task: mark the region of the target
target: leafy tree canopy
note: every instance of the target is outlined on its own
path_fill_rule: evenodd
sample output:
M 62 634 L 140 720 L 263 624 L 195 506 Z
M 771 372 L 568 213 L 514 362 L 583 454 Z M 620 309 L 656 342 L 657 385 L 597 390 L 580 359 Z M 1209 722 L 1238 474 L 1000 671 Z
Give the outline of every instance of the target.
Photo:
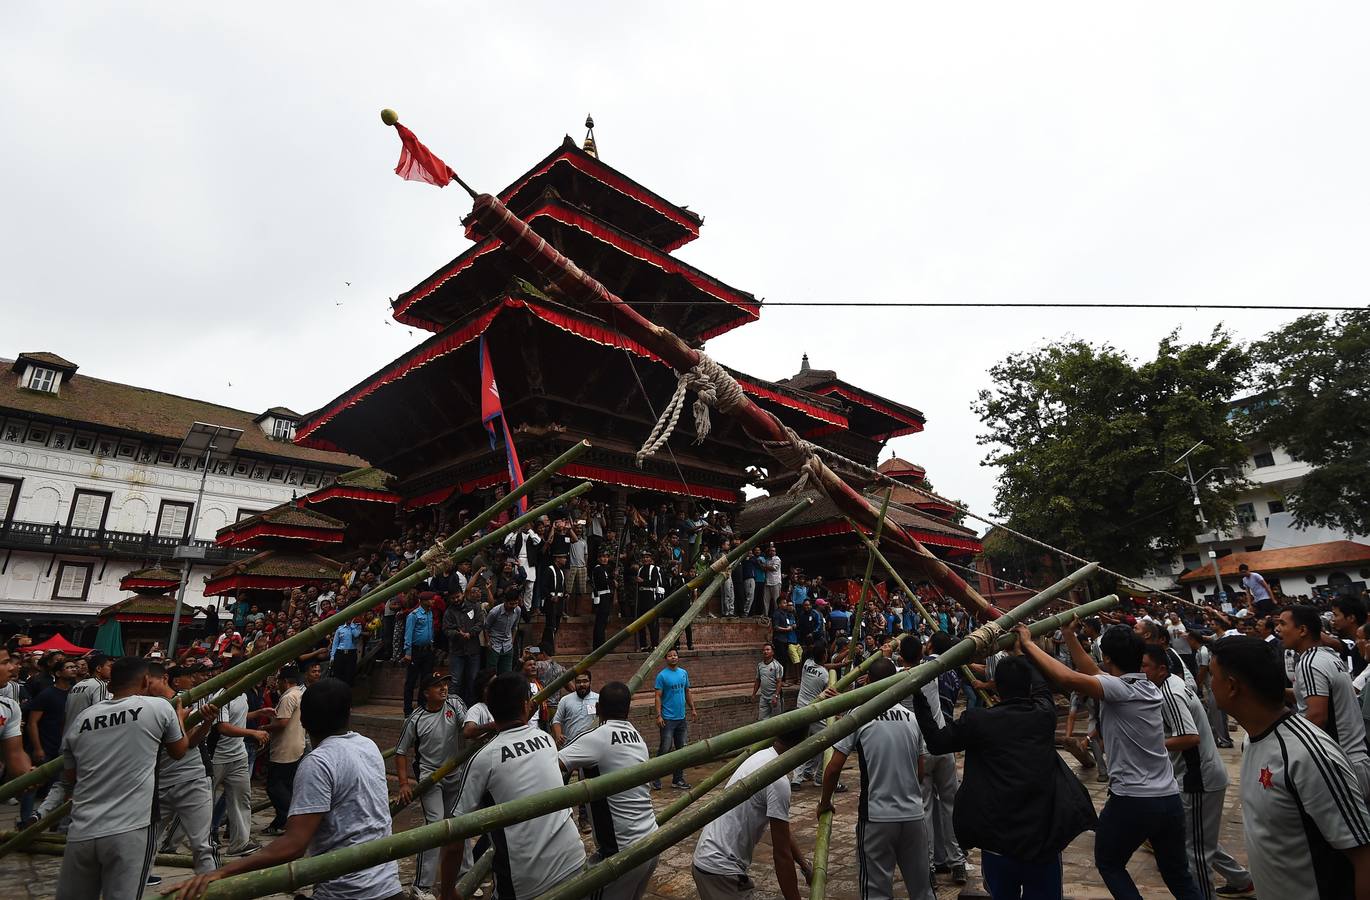
M 1205 340 L 1185 345 L 1174 332 L 1159 343 L 1154 360 L 1135 362 L 1111 346 L 1068 340 L 1011 356 L 989 371 L 994 385 L 972 405 L 985 429 L 977 440 L 989 450 L 982 464 L 1003 467 L 996 486 L 996 510 L 1014 528 L 1086 558 L 1129 573 L 1138 573 L 1162 554 L 1174 554 L 1202 529 L 1187 485 L 1156 470 L 1185 475 L 1172 461 L 1198 442 L 1205 444 L 1189 456 L 1196 477 L 1214 467 L 1229 467 L 1206 483 L 1201 493 L 1208 522 L 1230 520 L 1237 473 L 1246 453 L 1228 415 L 1230 398 L 1237 395 L 1250 366 L 1248 355 L 1219 327 Z
M 1253 350 L 1259 399 L 1246 406 L 1251 432 L 1314 467 L 1285 500 L 1297 524 L 1338 528 L 1353 534 L 1370 534 L 1370 310 L 1356 310 L 1332 317 L 1326 314 L 1308 314 L 1271 333 Z

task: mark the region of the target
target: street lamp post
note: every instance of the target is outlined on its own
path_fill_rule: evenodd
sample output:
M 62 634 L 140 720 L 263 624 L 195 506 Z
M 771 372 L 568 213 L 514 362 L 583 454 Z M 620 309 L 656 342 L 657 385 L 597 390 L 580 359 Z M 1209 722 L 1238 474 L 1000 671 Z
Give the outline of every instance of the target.
M 1193 502 L 1202 527 L 1207 528 L 1207 522 L 1202 509 L 1198 486 L 1216 472 L 1226 470 L 1228 467 L 1217 467 L 1211 468 L 1196 480 L 1188 456 L 1204 444 L 1201 440 L 1171 463 L 1174 465 L 1183 461 L 1186 467 L 1186 477 L 1182 478 L 1168 471 L 1154 469 L 1153 474 L 1163 474 L 1182 482 L 1190 488 Z M 1216 551 L 1212 548 L 1208 552 L 1216 587 L 1215 599 L 1221 601 L 1224 588 L 1220 574 Z M 1214 530 L 1214 545 L 1216 548 L 1217 527 L 1215 523 Z
M 215 459 L 220 459 L 230 454 L 243 434 L 241 429 L 204 423 L 194 422 L 177 453 L 192 453 L 198 455 L 203 452 L 201 478 L 189 526 L 183 536 L 182 543 L 175 549 L 174 557 L 183 561 L 182 573 L 175 603 L 166 659 L 174 660 L 177 647 L 182 605 L 194 562 L 205 558 L 205 549 L 194 544 L 210 463 Z

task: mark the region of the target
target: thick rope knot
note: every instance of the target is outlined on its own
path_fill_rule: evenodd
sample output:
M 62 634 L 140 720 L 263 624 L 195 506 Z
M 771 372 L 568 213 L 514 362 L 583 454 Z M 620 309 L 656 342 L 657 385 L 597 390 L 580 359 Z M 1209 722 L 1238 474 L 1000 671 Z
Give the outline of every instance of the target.
M 697 364 L 687 372 L 678 372 L 676 388 L 649 435 L 636 455 L 637 466 L 641 467 L 644 461 L 665 445 L 674 431 L 685 406 L 685 400 L 689 391 L 694 390 L 696 395 L 692 408 L 696 435 L 695 444 L 702 443 L 711 431 L 710 407 L 716 407 L 725 413 L 734 410 L 746 401 L 743 393 L 736 381 L 725 369 L 701 351 Z
M 967 637 L 975 644 L 975 658 L 984 658 L 995 650 L 998 642 L 1006 633 L 1004 629 L 995 622 L 988 622 L 972 631 Z
M 420 561 L 432 576 L 441 576 L 447 574 L 454 566 L 454 562 L 450 553 L 441 542 L 437 542 L 420 556 Z

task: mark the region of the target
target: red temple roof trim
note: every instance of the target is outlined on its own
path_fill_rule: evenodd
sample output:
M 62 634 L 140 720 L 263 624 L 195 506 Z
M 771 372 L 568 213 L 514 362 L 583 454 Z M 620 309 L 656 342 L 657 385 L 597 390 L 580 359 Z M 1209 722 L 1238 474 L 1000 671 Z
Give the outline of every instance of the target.
M 851 402 L 906 424 L 908 428 L 889 433 L 887 436 L 895 436 L 922 431 L 926 425 L 916 412 L 907 408 L 902 408 L 865 391 L 852 387 L 835 384 L 831 384 L 826 386 L 808 389 L 815 393 L 840 396 Z
M 664 249 L 669 252 L 698 237 L 702 218 L 668 201 L 602 162 L 571 145 L 564 145 L 548 158 L 499 194 L 500 201 L 507 202 L 533 179 L 551 170 L 555 165 L 566 164 L 645 206 L 686 229 L 690 233 L 666 245 Z M 472 234 L 468 225 L 468 238 Z
M 464 346 L 479 337 L 502 312 L 508 309 L 522 309 L 551 325 L 607 347 L 627 350 L 643 358 L 665 365 L 664 361 L 642 345 L 599 322 L 570 314 L 567 310 L 550 308 L 541 301 L 509 294 L 487 310 L 459 327 L 430 339 L 358 385 L 319 412 L 312 413 L 297 426 L 296 443 L 313 447 L 332 447 L 332 443 L 312 435 L 344 410 L 357 404 L 385 385 L 399 381 L 415 370 Z M 763 387 L 744 376 L 738 381 L 747 393 L 804 413 L 817 420 L 846 426 L 846 419 L 840 414 Z
M 413 510 L 441 503 L 456 493 L 466 494 L 481 489 L 508 483 L 508 473 L 501 471 L 482 476 L 453 485 L 437 489 L 404 501 L 405 510 Z
M 119 588 L 126 591 L 149 590 L 159 591 L 168 590 L 179 585 L 179 579 L 168 580 L 155 578 L 135 578 L 131 576 L 126 576 L 119 582 Z
M 728 503 L 740 502 L 742 495 L 740 491 L 688 483 L 676 480 L 600 467 L 571 463 L 562 468 L 558 474 L 570 478 L 577 478 L 639 489 L 715 500 Z
M 282 538 L 324 543 L 341 543 L 344 539 L 343 533 L 334 529 L 285 525 L 268 522 L 261 522 L 241 530 L 228 533 L 220 533 L 216 538 L 216 543 L 222 546 L 242 546 L 263 538 Z
M 776 543 L 853 533 L 853 526 L 845 521 L 832 521 L 784 529 L 772 535 L 771 540 Z M 982 548 L 981 542 L 973 538 L 963 538 L 937 532 L 905 527 L 904 531 L 926 545 L 973 552 L 980 552 Z M 862 528 L 863 533 L 870 534 L 869 530 Z
M 552 200 L 539 207 L 526 216 L 525 221 L 530 224 L 537 218 L 547 218 L 580 231 L 666 273 L 682 277 L 699 291 L 743 311 L 745 316 L 720 324 L 701 337 L 712 337 L 759 318 L 761 305 L 759 301 L 676 258 L 557 200 Z M 429 319 L 409 311 L 420 300 L 428 296 L 441 285 L 472 265 L 477 258 L 503 245 L 493 238 L 488 239 L 458 256 L 452 263 L 440 270 L 407 295 L 402 295 L 392 314 L 396 320 L 419 327 L 432 328 L 435 324 Z
M 347 487 L 342 485 L 334 484 L 302 496 L 295 502 L 300 506 L 318 504 L 333 500 L 349 500 L 390 504 L 398 504 L 402 499 L 398 494 L 388 491 L 379 491 L 370 489 Z

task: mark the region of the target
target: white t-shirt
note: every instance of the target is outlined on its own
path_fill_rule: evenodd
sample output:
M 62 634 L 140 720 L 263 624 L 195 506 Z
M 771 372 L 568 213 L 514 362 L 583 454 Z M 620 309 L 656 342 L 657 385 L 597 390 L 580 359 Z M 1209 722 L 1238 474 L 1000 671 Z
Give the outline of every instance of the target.
M 373 740 L 353 732 L 327 737 L 300 761 L 293 788 L 289 815 L 322 814 L 322 819 L 310 843 L 309 856 L 316 856 L 339 848 L 358 845 L 391 836 L 391 822 L 385 761 Z M 390 861 L 320 883 L 314 887 L 313 896 L 317 900 L 373 900 L 390 897 L 401 892 L 397 862 Z
M 248 756 L 244 738 L 220 733 L 217 739 L 211 759 L 214 765 L 231 763 Z M 245 695 L 237 695 L 220 709 L 219 722 L 247 729 L 248 702 Z
M 1169 756 L 1165 748 L 1160 689 L 1139 672 L 1117 677 L 1102 673 L 1094 676 L 1104 689 L 1100 705 L 1099 726 L 1109 764 L 1109 791 L 1120 796 L 1155 797 L 1180 793 Z
M 747 875 L 755 847 L 765 833 L 770 819 L 789 822 L 791 790 L 787 772 L 763 789 L 752 794 L 747 800 L 707 824 L 703 830 L 694 850 L 693 864 L 704 872 L 725 876 Z M 778 754 L 772 746 L 752 754 L 742 763 L 729 779 L 729 787 L 776 758 Z M 916 766 L 916 760 L 910 759 L 910 766 Z

